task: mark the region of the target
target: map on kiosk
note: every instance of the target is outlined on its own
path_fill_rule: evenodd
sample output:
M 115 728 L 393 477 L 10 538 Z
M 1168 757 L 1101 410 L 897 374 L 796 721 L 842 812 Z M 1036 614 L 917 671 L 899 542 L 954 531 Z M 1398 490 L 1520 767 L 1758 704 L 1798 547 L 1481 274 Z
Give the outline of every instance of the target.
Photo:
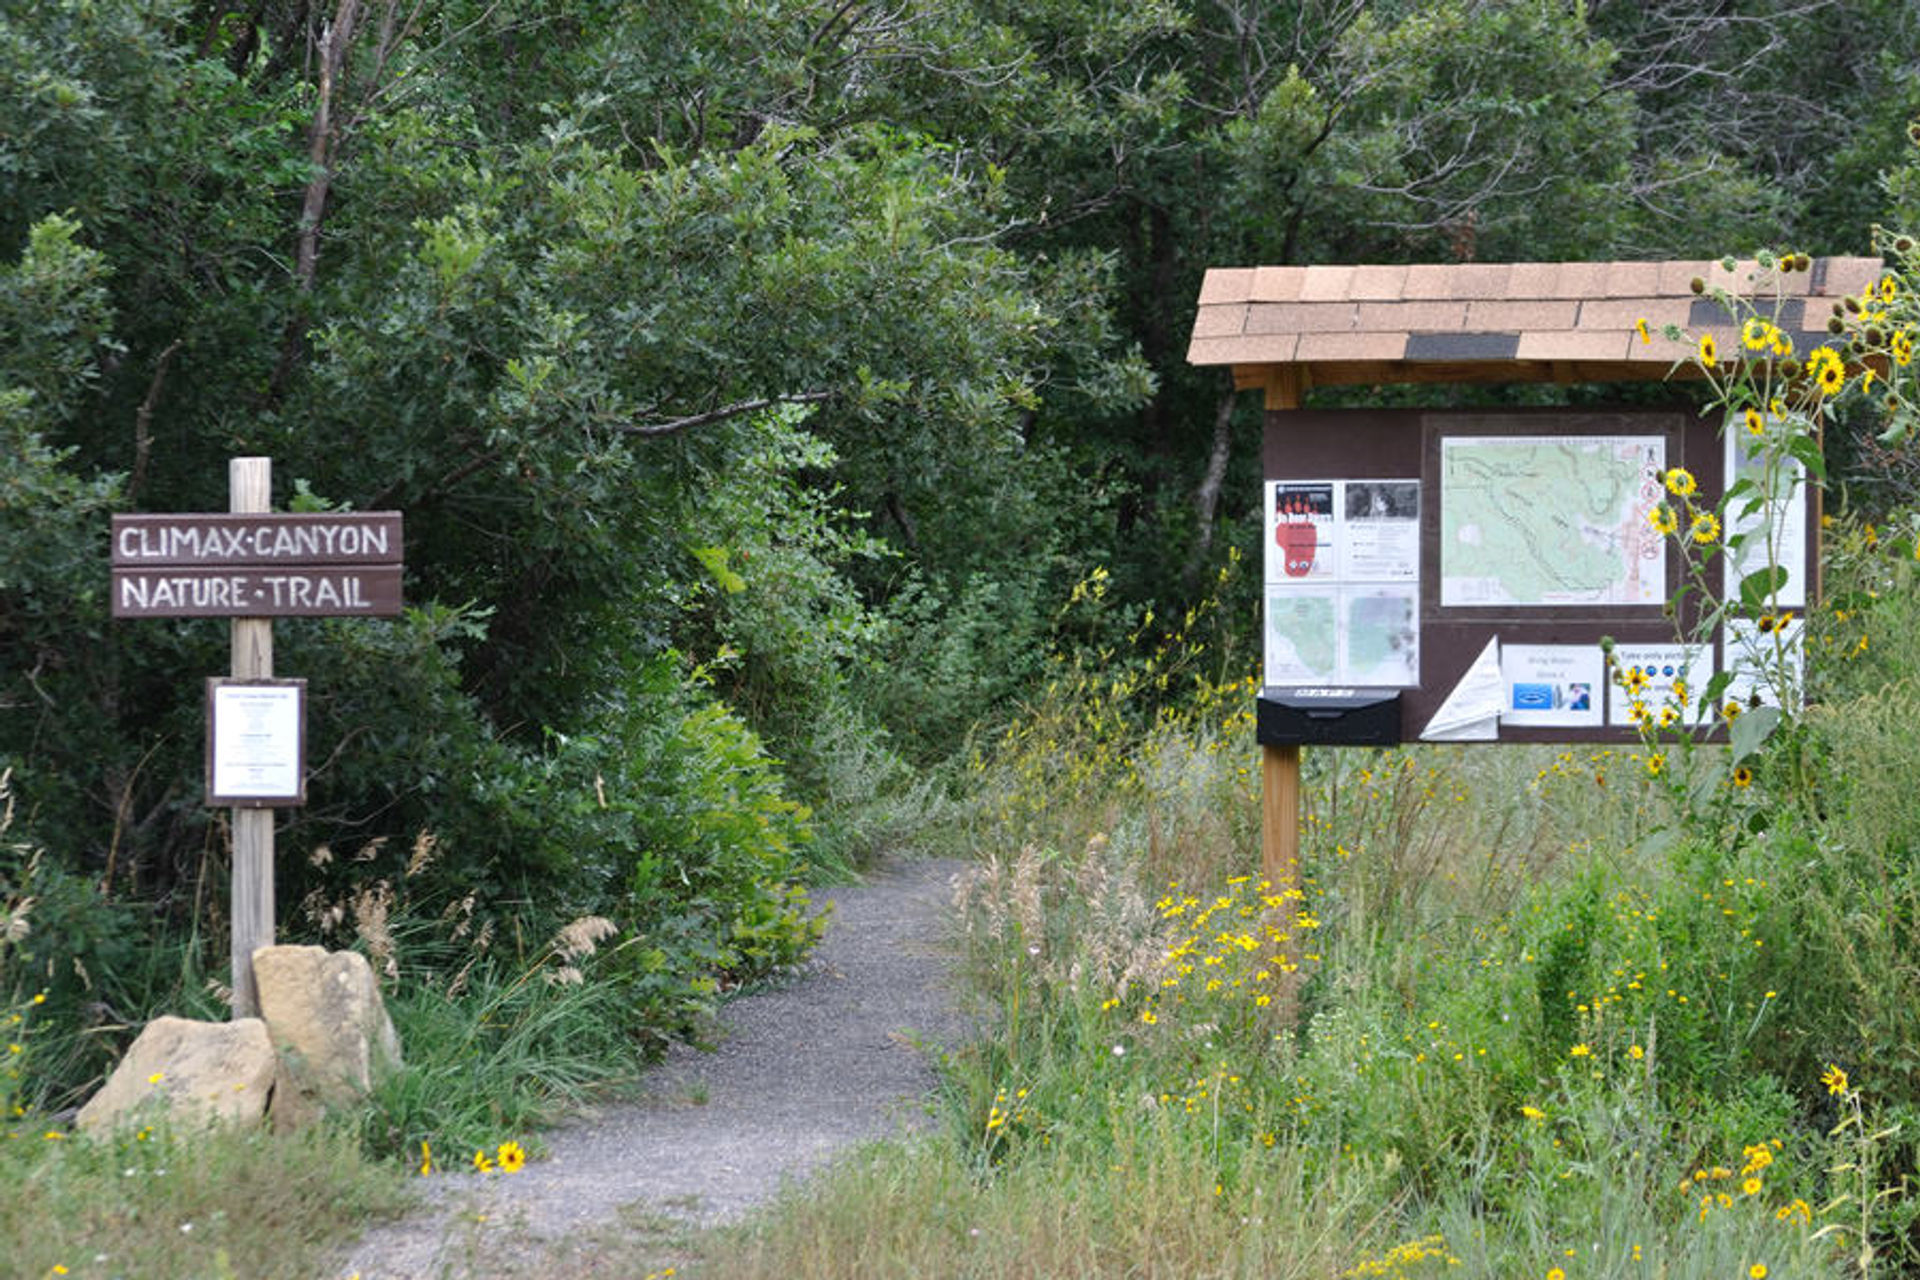
M 1529 436 L 1455 436 L 1441 441 L 1440 603 L 1443 607 L 1612 605 L 1660 605 L 1666 597 L 1665 542 L 1648 517 L 1661 501 L 1665 440 L 1646 436 L 1533 437 Z

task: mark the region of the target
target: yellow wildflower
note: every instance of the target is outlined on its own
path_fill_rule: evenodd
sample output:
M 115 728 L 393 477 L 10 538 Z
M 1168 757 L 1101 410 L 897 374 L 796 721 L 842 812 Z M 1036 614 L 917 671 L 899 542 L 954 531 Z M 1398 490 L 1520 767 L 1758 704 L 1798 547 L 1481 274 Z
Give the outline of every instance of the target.
M 1703 366 L 1710 369 L 1716 367 L 1717 361 L 1717 347 L 1712 334 L 1703 334 L 1699 341 L 1699 357 Z
M 1835 1095 L 1841 1095 L 1848 1091 L 1849 1081 L 1845 1071 L 1836 1065 L 1829 1063 L 1821 1077 L 1821 1083 L 1827 1086 L 1830 1094 Z
M 1697 490 L 1697 482 L 1694 476 L 1684 468 L 1675 467 L 1665 473 L 1665 485 L 1670 492 L 1683 498 L 1691 496 Z
M 1702 545 L 1711 544 L 1717 540 L 1721 531 L 1720 522 L 1716 516 L 1708 512 L 1699 512 L 1694 515 L 1690 527 L 1690 535 L 1695 542 Z

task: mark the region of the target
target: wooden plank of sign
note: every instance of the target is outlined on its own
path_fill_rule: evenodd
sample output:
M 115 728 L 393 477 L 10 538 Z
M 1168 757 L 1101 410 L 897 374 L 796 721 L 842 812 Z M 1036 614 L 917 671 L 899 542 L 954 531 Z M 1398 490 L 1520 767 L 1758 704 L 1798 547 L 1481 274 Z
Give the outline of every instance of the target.
M 118 567 L 387 564 L 402 562 L 402 515 L 398 511 L 336 513 L 182 513 L 117 515 L 112 518 L 112 564 Z
M 402 613 L 402 569 L 399 564 L 345 565 L 273 565 L 242 569 L 197 567 L 115 568 L 112 572 L 111 617 L 120 618 L 208 617 L 242 618 L 343 616 L 394 617 Z

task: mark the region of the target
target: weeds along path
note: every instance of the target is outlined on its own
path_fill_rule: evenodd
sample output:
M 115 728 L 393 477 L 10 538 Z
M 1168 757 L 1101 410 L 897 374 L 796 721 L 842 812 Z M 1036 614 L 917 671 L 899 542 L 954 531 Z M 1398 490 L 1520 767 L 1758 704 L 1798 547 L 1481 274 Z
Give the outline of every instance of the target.
M 550 1155 L 512 1176 L 480 1176 L 462 1169 L 428 1180 L 429 1204 L 414 1216 L 375 1228 L 346 1252 L 335 1276 L 375 1280 L 525 1274 L 524 1263 L 633 1219 L 704 1226 L 736 1217 L 851 1145 L 930 1124 L 924 1103 L 935 1080 L 928 1046 L 954 1044 L 963 1029 L 951 981 L 950 883 L 964 863 L 930 860 L 892 863 L 862 885 L 815 892 L 835 907 L 825 939 L 798 977 L 725 1005 L 717 1052 L 677 1048 L 643 1079 L 641 1101 L 602 1107 L 542 1136 Z

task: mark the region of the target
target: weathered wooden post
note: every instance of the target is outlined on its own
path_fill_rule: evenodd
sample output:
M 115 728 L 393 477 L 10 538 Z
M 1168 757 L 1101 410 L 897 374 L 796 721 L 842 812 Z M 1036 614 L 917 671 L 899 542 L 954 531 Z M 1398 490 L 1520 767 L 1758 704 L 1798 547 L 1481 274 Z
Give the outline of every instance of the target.
M 238 1018 L 257 1016 L 259 1008 L 251 958 L 257 948 L 272 944 L 274 935 L 274 808 L 264 806 L 231 808 L 232 846 L 230 913 L 232 1016 Z M 273 677 L 273 625 L 270 617 L 235 617 L 230 621 L 231 676 L 238 680 L 267 679 Z M 239 456 L 229 461 L 230 512 L 237 513 L 267 513 L 271 508 L 271 458 Z

